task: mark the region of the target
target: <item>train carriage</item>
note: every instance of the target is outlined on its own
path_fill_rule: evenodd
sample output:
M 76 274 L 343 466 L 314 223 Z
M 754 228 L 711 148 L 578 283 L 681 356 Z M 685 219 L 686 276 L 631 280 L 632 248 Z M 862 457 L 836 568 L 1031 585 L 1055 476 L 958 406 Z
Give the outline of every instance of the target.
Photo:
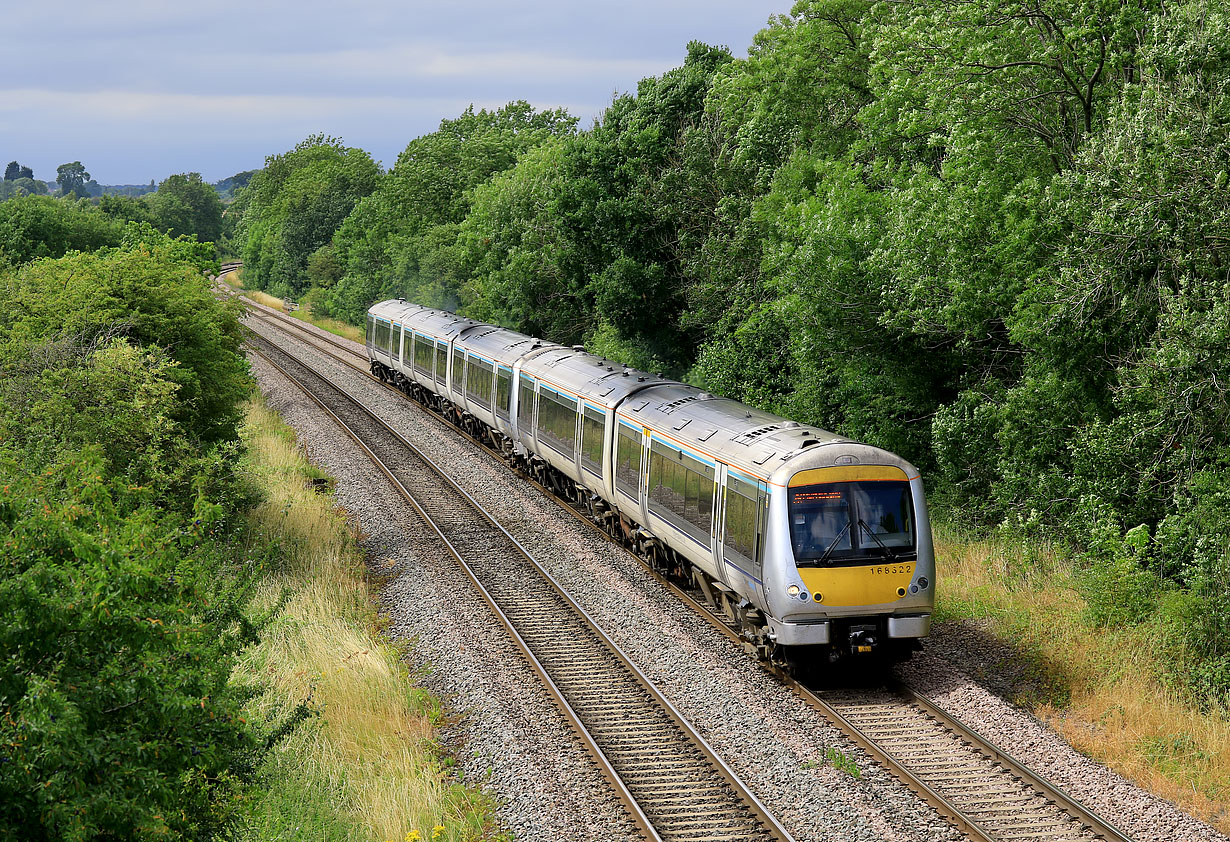
M 497 434 L 494 438 L 497 444 L 506 443 L 510 446 L 516 442 L 514 395 L 515 366 L 527 354 L 542 347 L 543 343 L 519 333 L 490 325 L 482 325 L 459 333 L 454 342 L 454 366 L 464 365 L 463 386 L 460 404 L 466 413 Z
M 533 456 L 555 469 L 572 482 L 605 501 L 610 501 L 614 478 L 609 470 L 615 407 L 629 396 L 657 384 L 671 382 L 660 377 L 628 369 L 619 364 L 573 348 L 557 346 L 527 357 L 518 368 L 518 437 Z
M 608 529 L 649 555 L 659 569 L 691 579 L 763 655 L 803 647 L 837 656 L 913 645 L 928 634 L 934 595 L 935 569 L 928 517 L 919 472 L 894 454 L 599 358 L 580 349 L 542 342 L 512 331 L 398 301 L 375 304 L 368 313 L 367 345 L 374 372 L 433 403 L 463 425 L 494 440 L 545 483 L 582 504 Z

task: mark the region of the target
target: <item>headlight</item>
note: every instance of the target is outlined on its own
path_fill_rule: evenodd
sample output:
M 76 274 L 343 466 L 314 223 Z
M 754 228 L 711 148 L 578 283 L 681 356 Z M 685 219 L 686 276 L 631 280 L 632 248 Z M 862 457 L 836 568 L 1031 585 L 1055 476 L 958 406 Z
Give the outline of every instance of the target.
M 787 587 L 787 591 L 788 595 L 792 597 L 796 597 L 800 592 L 800 588 L 797 584 L 793 584 Z

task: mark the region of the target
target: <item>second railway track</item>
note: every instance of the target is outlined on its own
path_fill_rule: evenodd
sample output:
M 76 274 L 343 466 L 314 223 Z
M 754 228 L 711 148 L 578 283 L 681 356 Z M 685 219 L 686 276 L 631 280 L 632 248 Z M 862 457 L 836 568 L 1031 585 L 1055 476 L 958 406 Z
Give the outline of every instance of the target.
M 1101 839 L 1110 842 L 1126 842 L 1127 836 L 958 722 L 950 718 L 924 698 L 904 688 L 864 688 L 856 692 L 817 692 L 785 675 L 781 676 L 797 693 L 973 839 L 1009 842 L 1071 842 Z M 342 343 L 314 333 L 291 318 L 272 310 L 259 310 L 261 318 L 378 382 L 365 368 L 360 354 Z M 660 581 L 690 603 L 724 633 L 732 633 L 719 614 L 699 596 L 659 576 Z M 584 513 L 556 497 L 569 513 L 593 527 Z M 493 453 L 484 441 L 473 441 Z M 320 349 L 320 342 L 336 347 Z M 711 838 L 686 835 L 678 838 Z
M 789 836 L 663 696 L 511 536 L 486 515 L 485 511 L 426 458 L 345 392 L 290 355 L 259 338 L 252 343 L 265 358 L 312 397 L 344 426 L 435 529 L 531 662 L 596 757 L 649 840 L 791 840 Z

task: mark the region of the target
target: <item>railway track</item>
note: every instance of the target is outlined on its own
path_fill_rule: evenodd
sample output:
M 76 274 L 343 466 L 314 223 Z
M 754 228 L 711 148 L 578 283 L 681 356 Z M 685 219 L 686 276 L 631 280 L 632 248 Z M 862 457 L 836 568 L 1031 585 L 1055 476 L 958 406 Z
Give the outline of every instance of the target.
M 251 340 L 255 350 L 324 409 L 358 443 L 403 496 L 433 528 L 556 699 L 648 840 L 744 840 L 789 842 L 791 838 L 670 703 L 527 552 L 472 499 L 427 458 L 344 391 L 265 339 Z
M 778 669 L 777 677 L 961 830 L 979 842 L 1073 842 L 1099 839 L 1108 842 L 1130 842 L 1128 837 L 982 737 L 942 711 L 936 704 L 906 687 L 892 686 L 835 691 L 819 689 Z M 321 341 L 334 347 L 319 349 L 380 383 L 367 369 L 366 358 L 344 344 L 310 332 L 276 311 L 260 311 L 260 317 L 284 329 L 319 348 Z M 739 642 L 738 634 L 716 606 L 706 603 L 703 596 L 659 575 L 646 564 L 644 569 L 734 641 Z M 609 538 L 587 515 L 544 486 L 534 483 L 561 503 L 567 512 Z M 472 442 L 499 457 L 485 442 L 467 436 Z

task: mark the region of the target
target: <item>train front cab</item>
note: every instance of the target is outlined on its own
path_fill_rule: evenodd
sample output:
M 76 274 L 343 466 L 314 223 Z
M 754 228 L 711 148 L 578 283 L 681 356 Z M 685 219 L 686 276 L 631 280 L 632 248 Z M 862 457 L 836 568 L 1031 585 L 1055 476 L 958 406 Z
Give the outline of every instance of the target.
M 885 649 L 908 650 L 929 633 L 935 583 L 934 557 L 928 516 L 918 473 L 896 465 L 856 464 L 805 469 L 789 475 L 773 498 L 770 518 L 786 528 L 774 529 L 768 552 L 777 559 L 778 581 L 774 583 L 771 629 L 778 644 L 786 646 L 828 646 L 831 657 L 868 654 Z

